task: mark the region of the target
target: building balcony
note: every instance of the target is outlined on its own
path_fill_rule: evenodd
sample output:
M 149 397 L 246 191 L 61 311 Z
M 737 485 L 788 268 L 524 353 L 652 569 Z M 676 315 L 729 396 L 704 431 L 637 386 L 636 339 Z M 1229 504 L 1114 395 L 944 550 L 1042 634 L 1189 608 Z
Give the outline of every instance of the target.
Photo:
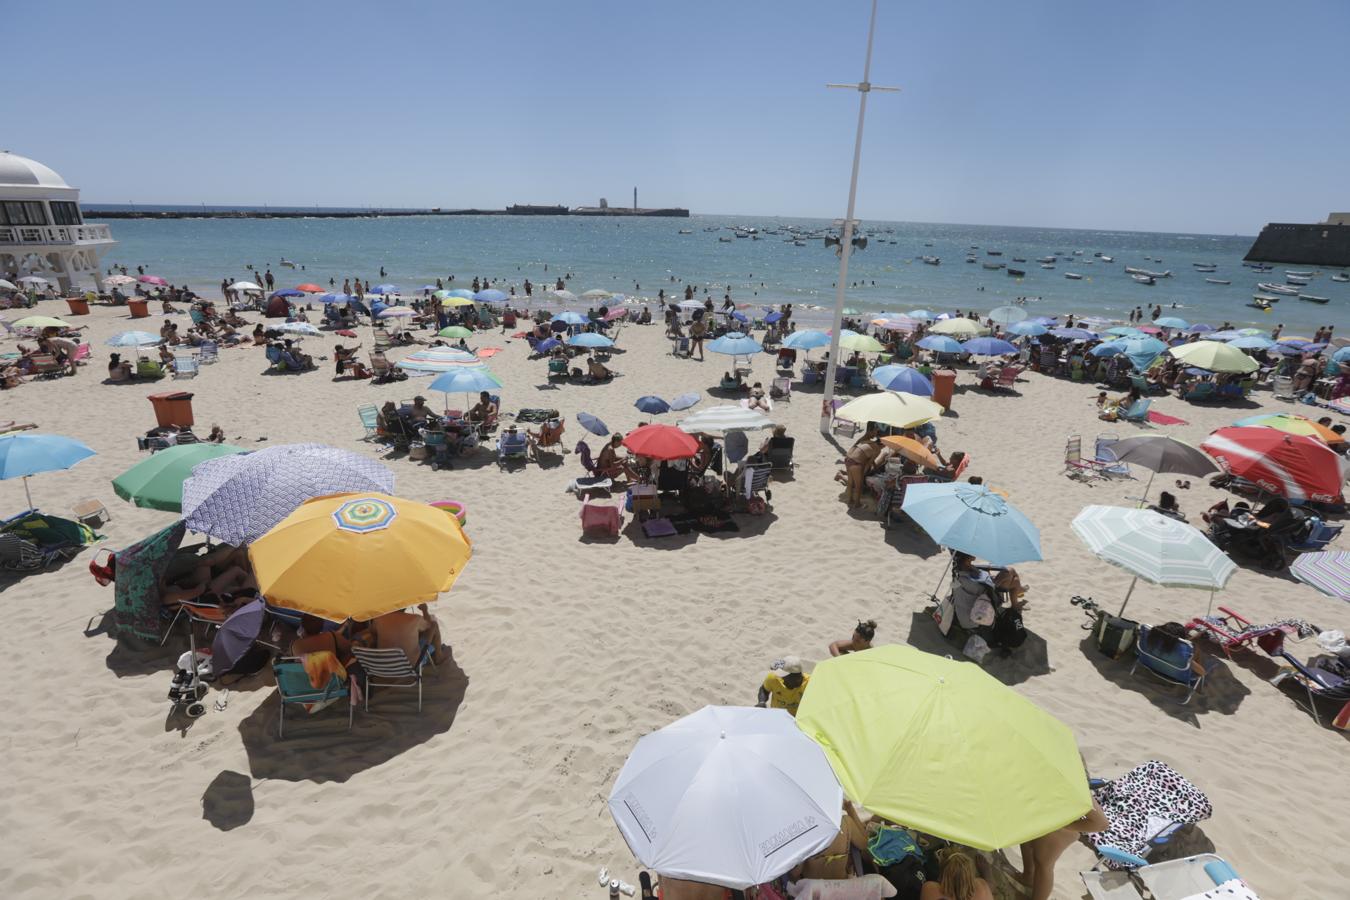
M 109 226 L 105 224 L 83 224 L 77 225 L 33 226 L 25 225 L 0 225 L 0 245 L 64 245 L 113 241 Z

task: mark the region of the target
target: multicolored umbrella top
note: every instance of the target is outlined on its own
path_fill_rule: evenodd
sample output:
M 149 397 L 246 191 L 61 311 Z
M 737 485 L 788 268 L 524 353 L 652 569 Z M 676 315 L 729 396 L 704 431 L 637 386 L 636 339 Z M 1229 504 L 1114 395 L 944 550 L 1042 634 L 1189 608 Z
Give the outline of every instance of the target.
M 1340 502 L 1347 473 L 1347 462 L 1318 439 L 1286 432 L 1276 428 L 1239 426 L 1218 429 L 1201 443 L 1201 448 L 1214 457 L 1227 472 L 1252 482 L 1262 489 L 1289 499 L 1331 503 Z
M 1350 601 L 1350 551 L 1323 551 L 1321 552 L 1300 554 L 1290 566 L 1290 572 L 1301 581 L 1334 598 Z

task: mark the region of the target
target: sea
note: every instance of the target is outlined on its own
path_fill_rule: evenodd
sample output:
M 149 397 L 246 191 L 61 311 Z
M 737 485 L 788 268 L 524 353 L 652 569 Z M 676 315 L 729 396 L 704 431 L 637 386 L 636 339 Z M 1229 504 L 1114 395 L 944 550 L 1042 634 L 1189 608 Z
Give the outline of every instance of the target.
M 475 276 L 522 295 L 523 280 L 550 287 L 560 276 L 575 295 L 596 288 L 633 297 L 682 296 L 686 284 L 719 300 L 728 292 L 736 303 L 798 304 L 798 320 L 823 319 L 834 304 L 839 264 L 836 251 L 817 236 L 797 246 L 791 233 L 823 235 L 832 223 L 819 219 L 696 215 L 686 219 L 484 215 L 462 216 L 419 215 L 370 218 L 200 219 L 109 220 L 117 246 L 104 258 L 104 267 L 119 263 L 215 297 L 222 280 L 255 280 L 270 267 L 279 288 L 309 282 L 340 287 L 346 277 L 394 284 L 411 294 L 440 279 L 448 287 L 467 287 Z M 1285 334 L 1310 334 L 1324 324 L 1350 331 L 1350 284 L 1329 281 L 1335 270 L 1318 270 L 1303 292 L 1331 299 L 1325 306 L 1284 295 L 1269 314 L 1248 306 L 1259 282 L 1285 282 L 1285 269 L 1306 270 L 1308 266 L 1276 265 L 1272 272 L 1258 272 L 1241 264 L 1253 236 L 1192 234 L 864 221 L 867 246 L 851 254 L 844 306 L 865 314 L 978 310 L 1022 301 L 1031 316 L 1072 314 L 1122 320 L 1136 307 L 1158 307 L 1191 323 L 1270 329 L 1282 323 Z M 1123 269 L 1128 266 L 1173 274 L 1150 285 L 1137 284 Z M 999 263 L 1026 271 L 1020 278 L 983 265 Z M 1054 255 L 1055 269 L 1042 269 L 1038 258 Z M 756 229 L 758 237 L 736 237 L 736 230 Z M 1197 272 L 1194 263 L 1213 264 L 1214 272 Z M 939 266 L 922 263 L 924 255 L 941 259 Z M 1228 285 L 1207 283 L 1206 278 L 1231 281 Z M 85 218 L 98 222 L 96 207 Z

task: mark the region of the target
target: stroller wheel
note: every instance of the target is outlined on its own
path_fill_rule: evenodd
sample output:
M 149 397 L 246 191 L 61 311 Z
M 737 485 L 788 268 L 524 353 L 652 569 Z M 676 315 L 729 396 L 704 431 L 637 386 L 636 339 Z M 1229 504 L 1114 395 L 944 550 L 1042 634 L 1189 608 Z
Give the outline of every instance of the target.
M 198 702 L 187 705 L 185 712 L 191 718 L 198 718 L 205 714 L 206 709 L 203 703 Z

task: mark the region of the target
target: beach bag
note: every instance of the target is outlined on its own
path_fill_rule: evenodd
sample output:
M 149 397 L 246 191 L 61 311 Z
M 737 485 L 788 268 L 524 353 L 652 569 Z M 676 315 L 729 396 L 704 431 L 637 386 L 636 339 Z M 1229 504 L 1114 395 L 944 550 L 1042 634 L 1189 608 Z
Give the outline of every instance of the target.
M 110 550 L 101 550 L 89 564 L 89 569 L 92 575 L 100 586 L 106 586 L 115 581 L 116 557 Z M 100 559 L 107 559 L 101 563 Z M 106 554 L 106 558 L 102 555 Z
M 996 614 L 995 609 L 991 601 L 983 596 L 974 601 L 970 612 L 971 621 L 978 626 L 987 626 L 994 625 L 996 621 Z
M 945 599 L 938 601 L 933 611 L 932 615 L 941 633 L 947 636 L 955 620 L 954 599 L 949 594 Z
M 1025 642 L 1027 635 L 1020 611 L 1013 609 L 1006 609 L 997 614 L 989 636 L 989 642 L 992 646 L 1013 649 L 1019 647 Z
M 1136 643 L 1139 623 L 1135 621 L 1118 617 L 1103 612 L 1099 614 L 1096 624 L 1093 629 L 1094 642 L 1102 654 L 1112 659 L 1118 659 L 1130 652 Z

